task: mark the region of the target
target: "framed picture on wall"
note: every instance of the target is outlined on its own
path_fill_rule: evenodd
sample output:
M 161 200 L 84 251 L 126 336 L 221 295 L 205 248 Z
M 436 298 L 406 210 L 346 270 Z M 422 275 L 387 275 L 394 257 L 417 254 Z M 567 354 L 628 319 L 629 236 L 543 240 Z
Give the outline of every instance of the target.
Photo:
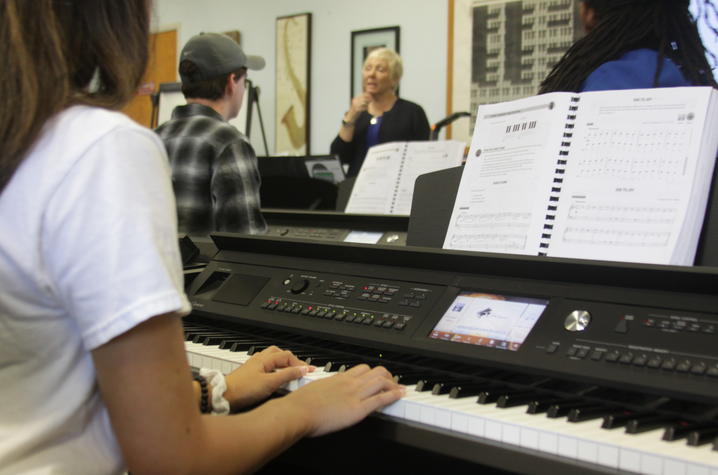
M 355 31 L 351 31 L 351 72 L 350 76 L 351 80 L 350 87 L 351 99 L 362 92 L 362 70 L 365 59 L 374 49 L 385 47 L 393 50 L 399 53 L 400 43 L 400 26 L 387 27 Z
M 278 17 L 276 21 L 276 99 L 275 122 L 275 154 L 308 155 L 310 151 L 310 115 L 309 106 L 310 76 L 311 12 L 288 16 Z

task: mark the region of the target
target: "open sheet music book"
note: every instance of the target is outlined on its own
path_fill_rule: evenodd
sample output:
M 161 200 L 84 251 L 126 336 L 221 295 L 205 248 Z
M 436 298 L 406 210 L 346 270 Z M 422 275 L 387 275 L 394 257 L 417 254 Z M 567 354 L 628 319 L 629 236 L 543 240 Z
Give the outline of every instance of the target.
M 410 215 L 411 207 L 415 180 L 420 175 L 460 165 L 462 161 L 465 146 L 462 141 L 440 141 L 392 142 L 374 146 L 369 149 L 355 182 L 345 210 L 346 213 L 381 214 L 389 214 Z
M 479 108 L 474 134 L 443 248 L 466 250 L 660 264 L 693 265 L 710 189 L 718 142 L 718 92 L 708 86 L 576 93 L 552 93 Z

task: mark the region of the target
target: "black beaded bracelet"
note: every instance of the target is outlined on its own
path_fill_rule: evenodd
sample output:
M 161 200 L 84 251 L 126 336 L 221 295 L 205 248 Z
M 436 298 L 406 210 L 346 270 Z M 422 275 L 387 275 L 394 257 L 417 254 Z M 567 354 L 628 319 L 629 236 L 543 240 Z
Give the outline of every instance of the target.
M 209 399 L 208 386 L 206 378 L 200 375 L 194 376 L 194 380 L 198 382 L 200 386 L 200 410 L 202 414 L 209 414 L 211 411 L 209 405 Z

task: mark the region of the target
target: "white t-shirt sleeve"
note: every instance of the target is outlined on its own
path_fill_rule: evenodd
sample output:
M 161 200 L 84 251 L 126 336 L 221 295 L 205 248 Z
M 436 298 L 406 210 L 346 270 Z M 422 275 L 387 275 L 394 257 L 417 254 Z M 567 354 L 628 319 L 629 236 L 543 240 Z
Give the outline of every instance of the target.
M 93 350 L 151 317 L 173 312 L 183 316 L 191 309 L 183 290 L 183 277 L 177 238 L 176 212 L 168 162 L 162 144 L 152 131 L 122 124 L 93 143 L 69 171 L 55 191 L 43 221 L 41 252 L 45 260 L 44 264 L 56 288 L 52 289 L 76 321 L 86 350 Z

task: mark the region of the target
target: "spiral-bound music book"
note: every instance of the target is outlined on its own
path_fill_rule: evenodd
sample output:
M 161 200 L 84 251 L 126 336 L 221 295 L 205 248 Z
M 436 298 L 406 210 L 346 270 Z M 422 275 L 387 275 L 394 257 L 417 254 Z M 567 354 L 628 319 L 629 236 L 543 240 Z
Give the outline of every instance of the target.
M 453 249 L 661 264 L 693 265 L 706 208 L 718 146 L 718 92 L 709 87 L 686 87 L 574 93 L 551 93 L 504 103 L 480 106 L 471 145 L 443 247 Z
M 370 148 L 358 174 L 344 212 L 351 213 L 410 215 L 415 180 L 420 175 L 460 165 L 463 159 L 465 145 L 462 141 L 439 141 L 392 142 L 378 145 Z

